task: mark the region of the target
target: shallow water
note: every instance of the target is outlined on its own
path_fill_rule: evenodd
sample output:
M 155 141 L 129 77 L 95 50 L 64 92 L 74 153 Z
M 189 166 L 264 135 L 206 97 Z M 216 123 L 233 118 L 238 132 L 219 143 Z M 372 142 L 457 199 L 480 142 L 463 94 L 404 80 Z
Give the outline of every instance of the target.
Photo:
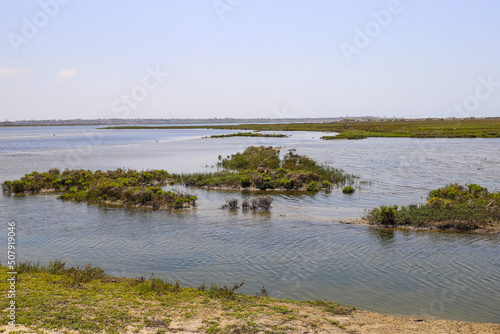
M 500 191 L 500 141 L 496 139 L 441 139 L 373 138 L 357 141 L 319 141 L 320 133 L 291 133 L 291 138 L 243 138 L 199 139 L 208 135 L 234 132 L 213 130 L 98 130 L 94 127 L 47 127 L 43 128 L 0 128 L 0 180 L 15 179 L 33 170 L 44 171 L 55 166 L 60 168 L 113 169 L 119 167 L 142 169 L 164 168 L 170 172 L 187 172 L 204 171 L 216 162 L 219 154 L 224 156 L 242 150 L 250 145 L 270 145 L 296 149 L 300 153 L 360 176 L 360 180 L 368 182 L 352 195 L 344 195 L 338 189 L 326 194 L 271 194 L 275 199 L 270 213 L 250 213 L 225 211 L 217 209 L 228 198 L 236 197 L 240 199 L 250 196 L 249 192 L 210 191 L 197 189 L 182 189 L 199 196 L 199 207 L 189 212 L 158 212 L 62 202 L 53 194 L 18 196 L 0 195 L 0 207 L 4 221 L 16 221 L 18 228 L 18 259 L 46 262 L 60 257 L 69 265 L 84 265 L 87 261 L 102 267 L 110 274 L 130 277 L 156 275 L 191 286 L 213 282 L 231 285 L 245 279 L 242 293 L 256 293 L 263 284 L 272 296 L 296 299 L 327 299 L 385 313 L 500 323 L 500 283 L 500 237 L 496 235 L 381 230 L 376 228 L 338 224 L 337 219 L 361 217 L 366 210 L 382 204 L 404 205 L 424 201 L 427 191 L 451 182 L 482 184 L 493 191 Z M 6 254 L 0 252 L 0 261 L 5 264 Z

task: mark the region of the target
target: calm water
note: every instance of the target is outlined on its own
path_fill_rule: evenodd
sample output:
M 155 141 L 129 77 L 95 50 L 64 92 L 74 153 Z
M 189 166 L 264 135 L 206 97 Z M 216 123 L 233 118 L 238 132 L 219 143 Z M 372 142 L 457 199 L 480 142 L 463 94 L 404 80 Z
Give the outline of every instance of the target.
M 109 274 L 130 277 L 154 274 L 170 280 L 179 279 L 182 285 L 197 286 L 203 281 L 230 284 L 246 280 L 241 292 L 255 294 L 263 285 L 272 296 L 296 299 L 327 299 L 385 313 L 500 323 L 500 236 L 452 233 L 392 231 L 336 223 L 337 219 L 361 217 L 366 210 L 382 204 L 406 204 L 423 202 L 428 191 L 450 182 L 477 183 L 500 192 L 500 139 L 438 139 L 374 138 L 358 141 L 319 141 L 320 133 L 291 133 L 291 138 L 246 138 L 200 139 L 204 136 L 232 132 L 215 130 L 98 130 L 94 127 L 45 127 L 41 128 L 0 128 L 0 181 L 17 178 L 34 170 L 43 171 L 55 166 L 61 168 L 110 169 L 125 167 L 140 169 L 162 168 L 172 172 L 204 171 L 216 162 L 219 154 L 224 156 L 242 150 L 251 145 L 269 145 L 296 149 L 300 153 L 358 175 L 366 182 L 352 197 L 337 190 L 311 195 L 271 194 L 275 199 L 271 213 L 250 213 L 221 211 L 217 208 L 231 197 L 246 198 L 250 193 L 182 189 L 198 196 L 200 205 L 193 211 L 174 213 L 114 208 L 58 201 L 53 194 L 18 196 L 0 195 L 0 208 L 4 222 L 15 221 L 18 227 L 18 259 L 46 262 L 60 257 L 69 265 L 83 265 L 88 262 L 103 267 Z M 6 253 L 0 251 L 0 262 L 5 263 Z M 3 236 L 1 248 L 7 241 Z

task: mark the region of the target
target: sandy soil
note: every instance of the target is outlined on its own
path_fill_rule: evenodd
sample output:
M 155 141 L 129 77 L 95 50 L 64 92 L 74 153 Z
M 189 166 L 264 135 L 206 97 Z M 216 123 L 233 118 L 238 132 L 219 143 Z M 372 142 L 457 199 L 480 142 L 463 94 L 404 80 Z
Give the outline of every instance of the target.
M 359 310 L 352 316 L 330 316 L 313 308 L 305 307 L 301 309 L 302 318 L 285 323 L 281 319 L 272 317 L 262 318 L 254 321 L 272 330 L 274 326 L 281 326 L 280 332 L 289 333 L 329 333 L 368 334 L 411 333 L 454 334 L 480 334 L 489 333 L 500 334 L 500 324 L 477 323 L 446 320 L 431 320 L 418 318 L 384 315 L 373 312 Z M 219 310 L 212 310 L 201 313 L 207 313 L 193 319 L 176 319 L 167 327 L 162 328 L 168 333 L 204 333 L 202 320 L 208 316 L 216 316 Z M 5 325 L 0 326 L 0 332 L 9 333 L 14 331 L 32 333 L 37 332 L 22 325 L 11 326 Z M 140 330 L 140 333 L 157 333 L 158 328 L 147 328 Z M 63 333 L 63 331 L 56 331 L 44 330 L 45 333 Z M 327 318 L 338 322 L 342 328 L 327 320 Z M 232 324 L 221 321 L 221 327 Z M 134 333 L 131 328 L 125 333 Z M 244 333 L 247 331 L 241 331 L 233 333 Z M 258 333 L 265 333 L 261 329 Z

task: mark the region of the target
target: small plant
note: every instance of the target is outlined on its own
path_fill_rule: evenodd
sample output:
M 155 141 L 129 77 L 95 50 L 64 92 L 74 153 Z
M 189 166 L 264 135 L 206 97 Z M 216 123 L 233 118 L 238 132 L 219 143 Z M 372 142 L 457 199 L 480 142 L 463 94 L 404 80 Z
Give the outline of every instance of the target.
M 240 287 L 244 285 L 244 281 L 243 280 L 240 284 L 236 284 L 231 288 L 226 287 L 228 286 L 220 286 L 212 283 L 210 288 L 208 290 L 208 296 L 209 298 L 222 299 L 234 299 L 236 295 L 235 290 L 239 289 Z
M 351 194 L 355 192 L 355 189 L 351 186 L 347 186 L 343 188 L 342 191 L 345 194 Z

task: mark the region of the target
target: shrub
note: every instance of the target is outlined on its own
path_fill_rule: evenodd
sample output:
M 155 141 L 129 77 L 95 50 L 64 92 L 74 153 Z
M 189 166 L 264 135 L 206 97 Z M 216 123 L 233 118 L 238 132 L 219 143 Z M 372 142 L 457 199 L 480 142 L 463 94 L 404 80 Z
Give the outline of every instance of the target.
M 217 167 L 221 167 L 226 169 L 233 170 L 255 169 L 260 167 L 276 169 L 280 167 L 279 150 L 272 147 L 271 146 L 267 147 L 262 146 L 258 147 L 250 146 L 242 153 L 237 153 L 232 155 L 227 158 L 221 160 L 217 163 Z
M 259 187 L 262 190 L 270 189 L 274 189 L 274 183 L 270 176 L 265 175 L 263 178 L 262 182 Z
M 273 200 L 274 199 L 268 196 L 257 196 L 252 198 L 251 197 L 250 204 L 251 209 L 256 210 L 258 209 L 267 210 L 269 209 Z
M 314 181 L 313 181 L 309 183 L 307 187 L 307 191 L 315 191 L 313 192 L 319 191 L 319 189 L 317 183 Z
M 326 189 L 331 189 L 332 185 L 328 180 L 323 180 L 322 183 L 322 187 Z
M 234 198 L 232 199 L 227 200 L 225 204 L 221 206 L 221 209 L 231 209 L 233 210 L 238 208 L 238 199 Z
M 282 179 L 280 183 L 282 184 L 280 185 L 286 189 L 293 189 L 294 187 L 294 180 L 293 180 L 286 178 L 284 179 Z
M 398 207 L 396 205 L 392 207 L 385 206 L 381 206 L 380 211 L 380 215 L 381 223 L 385 225 L 394 225 L 396 221 L 395 220 L 395 211 L 396 211 Z
M 355 192 L 355 189 L 354 188 L 350 186 L 347 186 L 343 188 L 342 192 L 345 194 L 351 194 Z
M 60 174 L 60 170 L 57 168 L 53 168 L 49 170 L 48 173 L 51 174 L 58 175 Z
M 383 225 L 395 225 L 396 223 L 395 215 L 398 207 L 396 206 L 381 206 L 380 208 L 376 208 L 370 211 L 367 218 L 368 218 L 371 223 L 373 223 Z
M 251 181 L 250 177 L 242 177 L 241 180 L 241 186 L 244 188 L 250 187 L 252 183 L 252 179 Z
M 25 181 L 15 180 L 10 183 L 10 190 L 15 193 L 23 192 L 25 191 L 27 186 L 27 182 Z

